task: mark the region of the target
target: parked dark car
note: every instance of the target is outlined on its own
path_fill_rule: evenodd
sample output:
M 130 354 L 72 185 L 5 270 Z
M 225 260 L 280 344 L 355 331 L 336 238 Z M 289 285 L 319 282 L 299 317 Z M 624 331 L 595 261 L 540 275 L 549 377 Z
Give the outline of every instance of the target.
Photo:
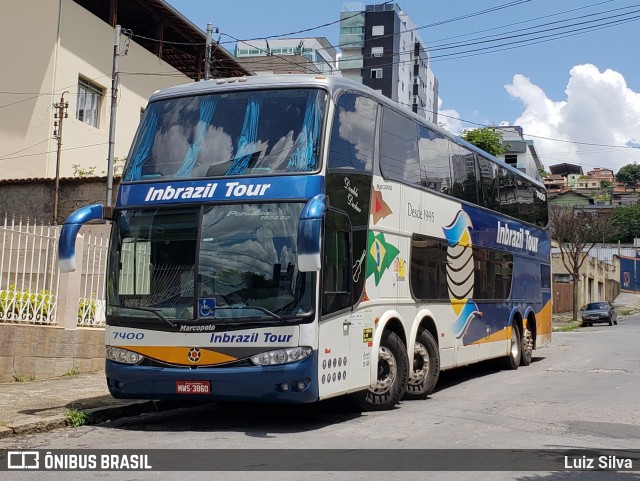
M 590 326 L 594 323 L 603 322 L 608 322 L 609 325 L 617 324 L 617 315 L 614 307 L 606 301 L 588 303 L 582 310 L 582 326 Z

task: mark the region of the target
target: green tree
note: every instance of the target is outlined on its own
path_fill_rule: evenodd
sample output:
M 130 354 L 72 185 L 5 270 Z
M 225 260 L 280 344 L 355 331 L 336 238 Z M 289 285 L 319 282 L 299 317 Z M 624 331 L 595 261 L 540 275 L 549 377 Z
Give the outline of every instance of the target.
M 464 130 L 460 136 L 463 139 L 481 149 L 493 155 L 498 156 L 503 154 L 509 150 L 510 146 L 511 145 L 502 143 L 502 133 L 492 128 L 487 127 L 475 129 Z
M 620 169 L 616 175 L 616 180 L 619 182 L 636 184 L 640 179 L 640 165 L 633 163 L 635 164 L 628 164 L 624 166 Z
M 73 176 L 82 178 L 87 177 L 91 177 L 95 175 L 95 172 L 97 168 L 96 166 L 91 166 L 87 168 L 82 168 L 80 164 L 72 164 L 73 172 Z
M 640 237 L 640 203 L 623 207 L 617 207 L 612 210 L 612 217 L 611 222 L 614 227 L 614 231 L 619 233 L 617 238 L 608 235 L 607 240 L 610 242 L 620 241 L 626 243 L 632 243 L 634 238 Z

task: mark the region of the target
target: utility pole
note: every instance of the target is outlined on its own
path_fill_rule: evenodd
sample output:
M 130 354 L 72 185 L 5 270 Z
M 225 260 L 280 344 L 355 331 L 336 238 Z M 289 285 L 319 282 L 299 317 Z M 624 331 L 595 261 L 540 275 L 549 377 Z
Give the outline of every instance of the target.
M 105 218 L 110 218 L 112 210 L 113 184 L 114 145 L 115 140 L 116 115 L 118 96 L 119 72 L 119 50 L 120 44 L 121 26 L 116 24 L 115 31 L 114 46 L 113 55 L 111 99 L 110 116 L 109 141 L 107 176 L 106 201 L 105 206 Z
M 211 59 L 211 55 L 212 37 L 213 28 L 211 23 L 207 23 L 206 37 L 205 56 L 204 80 L 210 80 Z
M 65 91 L 61 96 L 59 103 L 54 103 L 54 107 L 56 110 L 54 114 L 54 126 L 53 135 L 57 142 L 57 149 L 56 168 L 55 183 L 54 196 L 52 220 L 55 225 L 57 225 L 59 194 L 60 173 L 62 142 L 62 136 L 63 120 L 68 117 L 68 102 L 65 101 L 64 96 L 67 92 Z

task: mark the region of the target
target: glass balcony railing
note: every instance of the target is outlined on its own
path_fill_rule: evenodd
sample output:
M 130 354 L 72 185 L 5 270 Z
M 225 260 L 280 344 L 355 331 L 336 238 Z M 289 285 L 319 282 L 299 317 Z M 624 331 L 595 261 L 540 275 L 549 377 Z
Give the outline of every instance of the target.
M 339 67 L 341 70 L 352 69 L 359 69 L 363 67 L 363 58 L 362 57 L 358 58 L 345 58 L 341 59 L 339 63 Z
M 364 47 L 364 34 L 340 34 L 339 39 L 339 45 L 341 49 L 347 48 Z

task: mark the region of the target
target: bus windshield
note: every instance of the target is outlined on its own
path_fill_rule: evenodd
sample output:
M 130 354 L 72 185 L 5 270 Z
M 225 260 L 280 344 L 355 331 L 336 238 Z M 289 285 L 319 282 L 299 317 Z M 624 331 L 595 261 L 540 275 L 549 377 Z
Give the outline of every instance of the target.
M 325 109 L 326 92 L 316 89 L 283 89 L 279 90 L 242 91 L 168 99 L 150 103 L 146 112 L 123 175 L 123 181 L 155 180 L 246 175 L 264 175 L 316 171 L 319 167 L 319 137 Z
M 296 265 L 296 242 L 297 226 L 303 203 L 271 203 L 267 204 L 218 205 L 202 208 L 187 208 L 119 211 L 114 223 L 109 261 L 107 303 L 107 315 L 121 319 L 140 318 L 168 321 L 245 322 L 280 322 L 289 319 L 296 319 L 312 312 L 313 274 L 298 272 Z

